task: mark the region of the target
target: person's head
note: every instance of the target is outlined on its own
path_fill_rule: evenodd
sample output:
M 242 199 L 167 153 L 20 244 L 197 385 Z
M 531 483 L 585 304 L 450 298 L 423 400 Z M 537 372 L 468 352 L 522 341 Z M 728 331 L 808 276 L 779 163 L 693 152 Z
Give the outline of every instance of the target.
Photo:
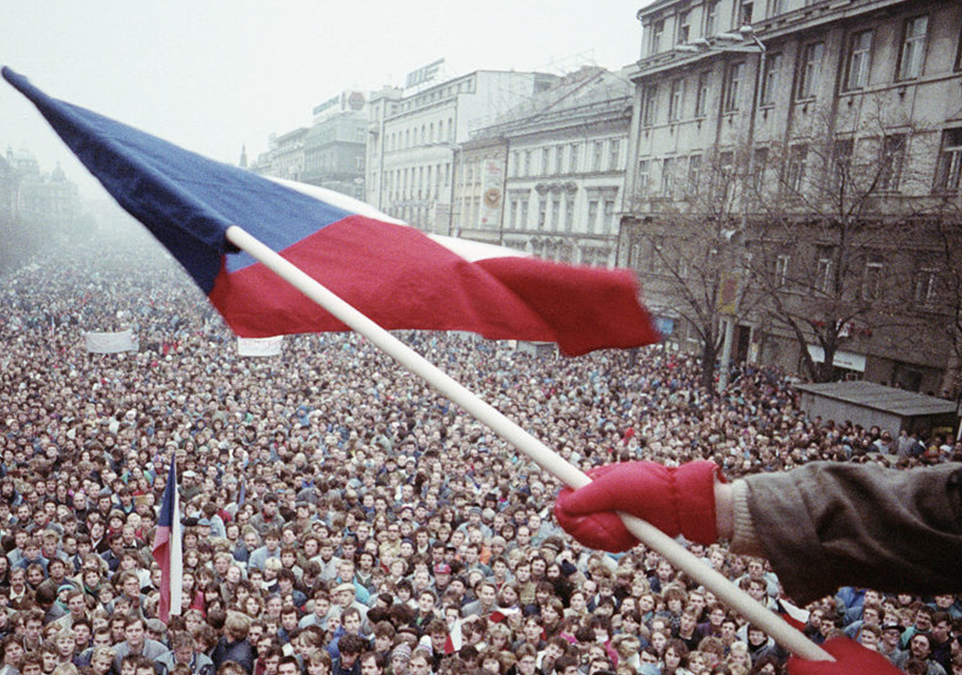
M 877 650 L 881 636 L 881 630 L 876 624 L 864 624 L 863 625 L 859 633 L 859 642 L 868 649 Z
M 918 608 L 915 617 L 915 627 L 918 632 L 926 632 L 930 630 L 932 626 L 932 619 L 934 612 L 930 607 L 923 605 Z
M 306 664 L 308 675 L 330 675 L 332 664 L 332 660 L 329 652 L 325 649 L 315 649 L 309 653 L 306 659 Z
M 20 667 L 20 671 L 21 675 L 40 675 L 43 671 L 43 657 L 39 650 L 35 650 L 24 654 L 21 660 Z
M 767 637 L 764 631 L 756 625 L 750 624 L 748 627 L 747 632 L 748 644 L 753 647 L 761 645 L 767 641 Z
M 127 643 L 133 650 L 138 651 L 143 644 L 146 638 L 146 623 L 141 617 L 131 617 L 126 620 L 124 627 L 124 638 Z
M 942 644 L 951 638 L 952 622 L 951 616 L 946 612 L 940 612 L 933 613 L 931 633 L 933 640 L 936 644 Z
M 365 641 L 360 636 L 348 633 L 342 636 L 338 642 L 338 648 L 340 655 L 342 668 L 352 668 L 366 647 Z
M 409 672 L 413 675 L 426 675 L 430 672 L 431 654 L 425 650 L 420 648 L 413 651 L 409 664 Z
M 250 619 L 244 614 L 240 612 L 228 612 L 224 625 L 224 632 L 229 641 L 234 642 L 243 640 L 247 637 L 250 627 Z
M 2 648 L 2 661 L 4 665 L 9 665 L 15 668 L 18 667 L 24 655 L 24 648 L 22 638 L 18 635 L 12 634 L 6 636 L 0 644 L 0 648 Z
M 915 633 L 909 641 L 909 650 L 912 656 L 919 659 L 927 659 L 931 653 L 931 639 L 928 634 L 922 633 Z
M 382 675 L 386 664 L 384 657 L 382 655 L 372 651 L 365 651 L 360 657 L 361 671 L 361 675 Z
M 300 667 L 296 656 L 292 655 L 286 655 L 279 659 L 277 669 L 277 675 L 299 675 L 300 671 Z
M 91 667 L 95 675 L 107 675 L 111 671 L 116 653 L 110 646 L 100 646 L 94 648 L 91 657 Z
M 352 606 L 343 611 L 341 615 L 341 624 L 347 634 L 359 635 L 362 621 L 359 610 L 355 607 Z

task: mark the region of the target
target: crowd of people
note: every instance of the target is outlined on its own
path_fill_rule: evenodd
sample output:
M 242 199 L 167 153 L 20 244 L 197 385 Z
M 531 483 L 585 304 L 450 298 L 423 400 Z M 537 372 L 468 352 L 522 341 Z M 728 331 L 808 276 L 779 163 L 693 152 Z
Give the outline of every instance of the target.
M 0 451 L 0 636 L 0 675 L 221 675 L 276 675 L 482 673 L 491 675 L 782 674 L 786 656 L 782 648 L 643 545 L 619 556 L 585 549 L 556 526 L 550 509 L 561 484 L 355 334 L 288 336 L 281 356 L 257 359 L 238 357 L 235 339 L 187 278 L 151 241 L 127 246 L 65 246 L 4 277 L 0 290 Z M 778 371 L 739 364 L 722 395 L 701 389 L 697 360 L 659 346 L 628 352 L 605 351 L 574 359 L 522 353 L 511 346 L 458 335 L 410 332 L 400 337 L 582 470 L 634 458 L 674 464 L 709 458 L 728 478 L 788 469 L 811 461 L 876 462 L 903 468 L 962 459 L 962 446 L 948 437 L 918 438 L 836 420 L 810 420 L 801 413 L 790 381 Z M 962 603 L 955 595 L 885 595 L 871 589 L 844 588 L 810 606 L 805 630 L 816 643 L 841 632 L 884 654 L 907 673 L 962 673 Z M 183 603 L 168 621 L 158 621 L 160 569 L 150 554 L 170 462 L 177 462 L 183 521 Z M 692 552 L 775 611 L 789 601 L 765 560 L 732 555 L 725 545 L 687 544 Z M 87 354 L 81 334 L 130 327 L 140 339 L 139 352 L 110 355 Z

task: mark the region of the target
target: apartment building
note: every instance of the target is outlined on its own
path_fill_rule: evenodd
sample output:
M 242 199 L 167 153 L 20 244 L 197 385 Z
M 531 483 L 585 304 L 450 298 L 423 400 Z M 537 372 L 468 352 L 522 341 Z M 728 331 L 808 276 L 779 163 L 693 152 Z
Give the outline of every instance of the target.
M 950 1 L 862 0 L 661 0 L 641 9 L 642 57 L 629 73 L 635 89 L 619 261 L 636 268 L 672 348 L 697 349 L 705 336 L 705 310 L 713 321 L 731 325 L 728 347 L 735 358 L 780 365 L 796 373 L 834 351 L 835 376 L 863 378 L 940 394 L 958 391 L 958 364 L 946 329 L 951 303 L 941 232 L 958 228 L 958 192 L 962 170 L 962 4 Z M 708 298 L 695 308 L 686 293 Z

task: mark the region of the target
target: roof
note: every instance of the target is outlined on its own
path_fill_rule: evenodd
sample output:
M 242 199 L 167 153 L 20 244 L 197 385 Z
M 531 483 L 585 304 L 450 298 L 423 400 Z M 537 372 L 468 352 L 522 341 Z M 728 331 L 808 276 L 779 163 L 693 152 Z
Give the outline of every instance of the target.
M 490 124 L 486 124 L 477 135 L 496 134 L 507 128 L 527 125 L 549 117 L 570 115 L 580 110 L 586 110 L 595 106 L 610 106 L 613 101 L 624 99 L 629 101 L 635 86 L 622 75 L 594 66 L 586 66 L 560 80 L 557 86 L 535 93 L 522 103 L 495 118 Z
M 906 417 L 935 416 L 955 413 L 956 407 L 954 402 L 922 394 L 889 387 L 871 382 L 853 381 L 845 382 L 795 385 L 798 390 L 820 396 Z

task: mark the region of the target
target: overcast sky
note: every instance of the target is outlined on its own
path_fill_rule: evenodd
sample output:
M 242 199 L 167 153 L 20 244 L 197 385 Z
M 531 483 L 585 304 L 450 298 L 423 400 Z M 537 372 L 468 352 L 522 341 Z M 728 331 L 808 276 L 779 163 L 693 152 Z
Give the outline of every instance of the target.
M 486 0 L 482 2 L 420 0 L 168 0 L 164 2 L 136 2 L 129 0 L 0 0 L 0 62 L 23 74 L 46 93 L 125 122 L 214 159 L 235 163 L 244 143 L 251 158 L 266 149 L 268 134 L 311 124 L 311 108 L 346 89 L 376 90 L 385 85 L 402 86 L 407 73 L 438 59 L 446 58 L 446 76 L 453 77 L 480 69 L 564 72 L 590 62 L 616 71 L 639 58 L 641 28 L 634 14 L 647 0 L 556 0 L 552 2 L 521 0 Z M 44 171 L 52 170 L 57 160 L 88 197 L 98 195 L 86 173 L 28 101 L 0 79 L 0 150 L 25 148 L 38 157 Z

